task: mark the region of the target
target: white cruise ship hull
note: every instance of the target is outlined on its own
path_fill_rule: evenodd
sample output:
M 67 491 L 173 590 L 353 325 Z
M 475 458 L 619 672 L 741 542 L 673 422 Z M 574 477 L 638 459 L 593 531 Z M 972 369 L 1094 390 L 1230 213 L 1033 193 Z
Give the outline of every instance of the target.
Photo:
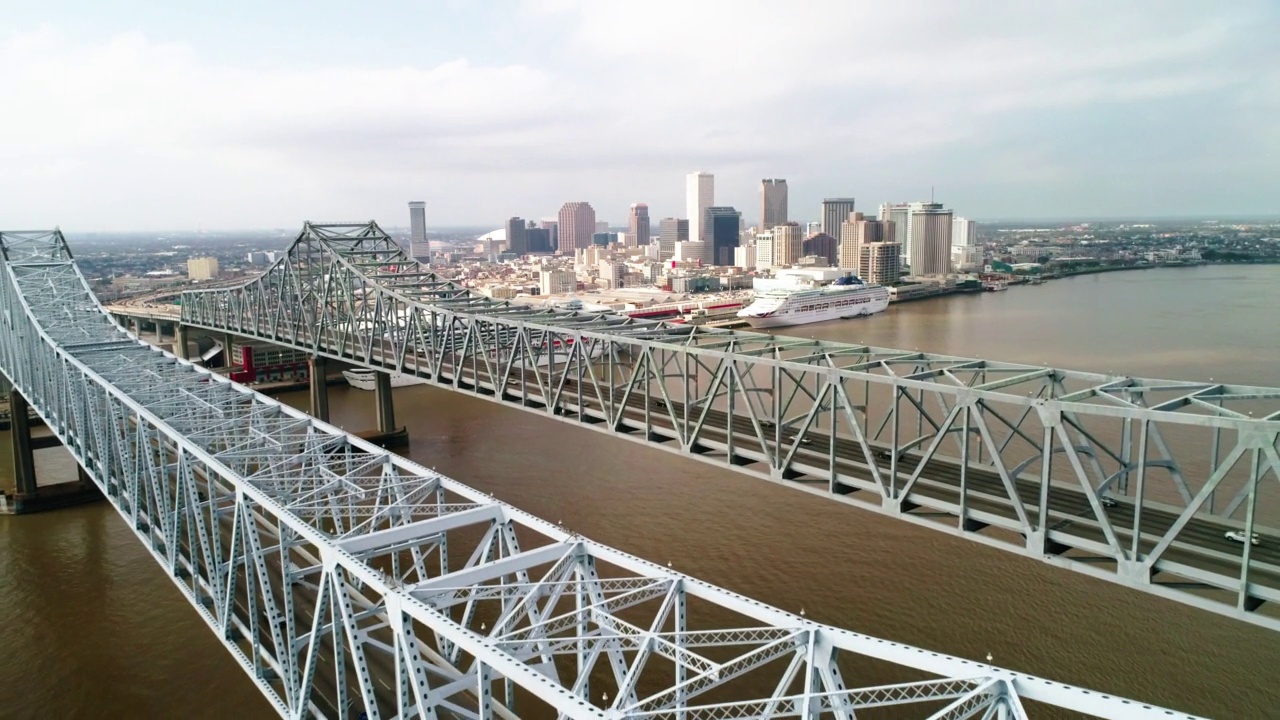
M 355 369 L 353 370 L 344 370 L 342 374 L 350 386 L 361 390 L 372 391 L 376 389 L 375 371 L 363 369 Z M 394 388 L 412 385 L 427 384 L 427 380 L 415 376 L 398 373 L 391 373 L 391 387 Z
M 827 298 L 814 298 L 796 302 L 789 301 L 780 307 L 762 312 L 749 307 L 739 312 L 738 317 L 745 321 L 753 328 L 769 328 L 801 325 L 843 319 L 878 313 L 887 309 L 889 302 L 888 291 L 878 286 L 874 291 Z

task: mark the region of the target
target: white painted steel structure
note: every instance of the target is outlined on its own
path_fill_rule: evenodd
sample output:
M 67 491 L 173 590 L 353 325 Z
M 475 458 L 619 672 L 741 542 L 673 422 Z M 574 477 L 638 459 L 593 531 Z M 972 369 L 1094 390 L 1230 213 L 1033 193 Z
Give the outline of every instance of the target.
M 489 718 L 549 714 L 567 718 L 853 718 L 860 710 L 899 704 L 930 718 L 1023 718 L 1023 698 L 1108 718 L 1186 717 L 1166 710 L 810 622 L 568 532 L 148 345 L 113 322 L 93 296 L 59 232 L 0 232 L 0 370 L 27 397 L 278 712 L 285 717 Z
M 1123 377 L 910 351 L 641 320 L 617 315 L 517 306 L 478 296 L 414 263 L 374 224 L 307 224 L 280 263 L 239 288 L 186 292 L 182 304 L 183 323 L 263 339 L 371 368 L 419 375 L 441 385 L 724 466 L 1266 627 L 1280 630 L 1280 532 L 1280 389 Z M 1232 541 L 1227 532 L 1260 533 L 1258 546 Z M 571 362 L 542 362 L 552 349 L 573 354 Z

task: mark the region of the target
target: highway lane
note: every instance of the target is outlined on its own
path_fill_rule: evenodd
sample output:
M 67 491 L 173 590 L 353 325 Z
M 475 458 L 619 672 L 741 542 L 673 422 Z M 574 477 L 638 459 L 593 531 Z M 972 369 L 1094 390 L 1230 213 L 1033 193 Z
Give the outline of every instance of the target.
M 1243 546 L 1223 536 L 1233 525 L 1202 515 L 1191 519 L 1156 565 L 1157 572 L 1175 562 L 1218 575 L 1223 587 L 1232 587 L 1240 576 Z M 1109 557 L 1108 541 L 1083 489 L 1051 480 L 1048 501 L 1051 540 L 1081 550 L 1091 557 Z M 953 458 L 933 457 L 906 499 L 920 505 L 916 514 L 939 510 L 955 517 L 960 501 L 960 464 Z M 995 515 L 1013 525 L 1017 518 L 1000 475 L 988 466 L 970 465 L 966 474 L 965 505 L 971 510 Z M 817 480 L 806 482 L 801 478 L 782 481 L 799 485 L 826 485 L 831 472 L 828 464 L 829 436 L 810 428 L 791 462 L 803 473 L 807 469 Z M 661 399 L 648 399 L 633 391 L 623 414 L 624 424 L 634 431 L 666 432 L 672 438 L 679 437 Z M 1280 538 L 1259 532 L 1261 544 L 1250 548 L 1250 582 L 1280 594 Z M 1140 551 L 1149 553 L 1180 516 L 1178 509 L 1147 502 L 1141 509 Z M 842 475 L 870 482 L 872 476 L 860 444 L 855 439 L 836 436 L 836 470 Z M 1136 509 L 1131 498 L 1121 496 L 1102 508 L 1122 549 L 1130 551 Z M 1040 478 L 1014 477 L 1016 495 L 1033 524 L 1039 515 Z M 735 414 L 732 420 L 736 454 L 760 452 L 760 443 L 750 418 Z M 727 412 L 708 409 L 701 438 L 722 446 L 727 445 Z M 593 423 L 611 417 L 589 386 L 581 401 L 584 414 Z M 918 450 L 901 454 L 897 487 L 904 487 L 924 453 Z M 575 380 L 569 379 L 564 382 L 560 406 L 575 415 L 580 404 Z M 881 477 L 888 477 L 888 444 L 868 442 L 880 460 Z M 520 380 L 509 380 L 505 396 L 509 402 L 521 402 Z M 788 452 L 797 434 L 792 429 L 783 433 L 783 453 Z M 605 403 L 620 403 L 626 392 L 616 388 Z M 461 381 L 474 386 L 475 379 L 471 369 L 464 366 Z M 529 401 L 546 404 L 531 383 Z M 670 410 L 681 418 L 685 407 L 673 399 Z M 766 436 L 766 446 L 774 449 L 777 439 Z M 442 376 L 452 377 L 451 367 L 444 366 Z M 648 428 L 645 424 L 645 403 L 649 404 Z
M 1193 588 L 1200 580 L 1234 592 L 1240 579 L 1243 546 L 1225 538 L 1225 532 L 1240 526 L 1199 514 L 1186 525 L 1156 565 L 1156 575 L 1166 568 L 1177 575 L 1167 580 Z M 1067 552 L 1063 545 L 1085 554 L 1066 557 L 1106 563 L 1114 554 L 1083 490 L 1069 483 L 1051 482 L 1048 497 L 1050 551 Z M 904 513 L 921 517 L 951 516 L 959 525 L 960 466 L 953 458 L 933 457 L 905 500 L 919 506 Z M 1000 476 L 988 466 L 969 465 L 963 504 L 977 519 L 1018 533 L 1017 517 Z M 789 466 L 802 477 L 782 481 L 799 486 L 826 487 L 832 471 L 828 463 L 829 439 L 815 428 L 804 434 L 811 442 L 798 448 Z M 1266 599 L 1280 602 L 1280 536 L 1260 532 L 1261 544 L 1250 548 L 1249 580 Z M 623 413 L 621 433 L 629 430 L 676 438 L 679 434 L 657 399 L 645 399 L 642 393 L 633 392 Z M 560 385 L 559 414 L 576 415 L 581 402 L 584 423 L 599 424 L 612 417 L 591 388 L 579 399 L 575 380 L 570 376 Z M 1148 553 L 1178 520 L 1180 510 L 1147 501 L 1141 509 L 1140 549 Z M 853 438 L 835 437 L 835 471 L 852 481 L 868 486 L 872 476 L 860 445 Z M 1131 498 L 1121 497 L 1103 510 L 1122 549 L 1130 551 L 1136 509 Z M 503 389 L 500 400 L 516 405 L 546 406 L 547 400 L 532 379 L 523 384 L 516 370 Z M 763 454 L 750 418 L 735 414 L 731 422 L 736 456 Z M 477 379 L 476 368 L 485 364 L 472 358 L 460 365 L 459 389 L 493 397 L 495 392 L 483 371 Z M 1013 480 L 1018 501 L 1034 524 L 1038 515 L 1040 479 L 1020 476 Z M 727 445 L 730 419 L 723 410 L 709 409 L 701 435 L 708 445 Z M 915 450 L 900 454 L 897 488 L 903 488 L 923 453 Z M 390 342 L 373 347 L 372 360 L 395 366 Z M 441 367 L 440 384 L 454 385 L 455 368 L 446 361 Z M 617 405 L 625 392 L 619 387 L 604 395 L 605 405 Z M 882 456 L 893 449 L 880 442 L 870 444 Z M 752 458 L 737 458 L 734 464 L 725 456 L 725 465 L 749 464 Z M 412 357 L 404 358 L 406 372 L 416 372 Z M 877 463 L 883 477 L 887 477 L 888 462 Z M 684 406 L 673 400 L 672 411 L 683 414 Z M 345 359 L 363 366 L 364 360 L 350 355 Z M 765 439 L 770 450 L 777 444 L 777 437 Z M 431 368 L 416 373 L 431 380 Z M 879 498 L 859 505 L 879 507 Z M 601 363 L 595 364 L 597 377 L 604 377 Z M 550 374 L 541 366 L 544 382 Z M 783 439 L 785 453 L 791 440 Z M 650 404 L 646 426 L 646 403 Z

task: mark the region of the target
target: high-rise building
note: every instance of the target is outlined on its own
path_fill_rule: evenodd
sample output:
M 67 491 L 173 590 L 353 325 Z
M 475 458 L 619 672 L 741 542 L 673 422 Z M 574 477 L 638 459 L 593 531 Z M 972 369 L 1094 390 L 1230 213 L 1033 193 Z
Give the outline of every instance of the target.
M 884 242 L 868 242 L 858 246 L 859 258 L 855 269 L 858 274 L 866 283 L 888 285 L 898 282 L 900 271 L 900 256 L 901 250 L 898 243 Z
M 530 221 L 526 229 L 526 234 L 528 249 L 528 253 L 550 253 L 555 251 L 551 241 L 551 231 L 546 228 L 537 227 L 534 222 Z
M 862 212 L 852 212 L 841 226 L 837 264 L 840 268 L 858 271 L 861 260 L 861 246 L 866 244 L 892 242 L 895 235 L 896 223 L 890 220 L 881 220 L 867 219 Z
M 771 231 L 757 233 L 756 238 L 755 268 L 759 270 L 773 268 L 775 264 L 776 247 L 775 246 L 775 234 Z
M 616 289 L 623 286 L 623 278 L 626 272 L 626 266 L 624 262 L 618 261 L 612 259 L 602 258 L 597 262 L 597 271 L 598 283 L 605 286 L 608 289 Z
M 706 250 L 704 241 L 689 240 L 687 241 L 681 241 L 676 243 L 675 252 L 672 258 L 674 260 L 683 262 L 696 263 L 700 265 L 705 265 Z
M 524 219 L 519 217 L 512 217 L 507 221 L 506 228 L 507 251 L 521 257 L 530 251 L 528 240 L 526 223 Z
M 540 272 L 540 291 L 542 295 L 547 295 L 567 293 L 573 293 L 576 289 L 576 277 L 574 272 L 543 267 Z
M 734 252 L 740 242 L 741 213 L 732 207 L 726 206 L 708 207 L 706 215 L 708 219 L 708 234 L 706 240 L 711 264 L 719 266 L 730 266 L 734 264 Z
M 961 217 L 955 217 L 952 223 L 952 243 L 953 247 L 972 247 L 977 245 L 977 227 L 976 221 Z
M 981 269 L 985 259 L 983 249 L 978 246 L 953 245 L 951 249 L 951 262 L 953 270 L 960 272 L 966 272 Z
M 422 263 L 430 263 L 430 250 L 425 227 L 425 201 L 412 201 L 408 203 L 410 214 L 410 239 L 409 256 Z
M 840 237 L 841 226 L 855 210 L 855 198 L 825 198 L 821 204 L 822 232 L 836 238 Z
M 548 230 L 549 234 L 551 251 L 556 253 L 559 249 L 559 244 L 558 221 L 556 218 L 543 218 L 540 222 L 540 228 Z
M 784 222 L 774 227 L 772 231 L 774 235 L 774 267 L 786 267 L 798 263 L 802 255 L 804 237 L 802 228 L 795 222 Z
M 603 232 L 607 232 L 609 229 L 609 225 L 607 221 L 595 221 L 595 232 L 599 233 Z
M 788 221 L 788 192 L 786 179 L 761 179 L 761 213 L 760 230 L 769 230 Z
M 941 203 L 931 202 L 915 202 L 910 204 L 908 261 L 912 275 L 920 276 L 945 274 L 951 272 L 951 241 L 953 214 L 951 210 L 944 209 Z
M 755 270 L 757 265 L 756 245 L 741 245 L 734 250 L 734 266 L 750 270 Z
M 660 222 L 659 237 L 660 246 L 659 253 L 659 260 L 668 260 L 674 255 L 677 242 L 689 241 L 689 222 L 686 218 L 662 218 Z
M 596 230 L 596 222 L 595 211 L 588 202 L 566 202 L 559 211 L 558 224 L 559 238 L 558 249 L 562 252 L 566 252 L 589 247 L 592 243 L 592 238 Z
M 647 203 L 634 203 L 630 209 L 628 229 L 630 234 L 634 235 L 636 245 L 648 245 L 650 241 L 650 222 Z
M 882 221 L 892 221 L 894 225 L 894 234 L 890 241 L 899 243 L 904 258 L 909 254 L 910 209 L 908 203 L 882 203 L 879 208 L 878 219 Z
M 690 240 L 708 241 L 708 220 L 706 215 L 707 211 L 714 203 L 714 175 L 700 171 L 687 175 L 686 192 L 686 212 L 689 222 Z
M 217 278 L 219 274 L 219 264 L 217 259 L 213 257 L 194 257 L 188 259 L 187 263 L 188 269 L 188 279 L 195 281 L 211 280 Z
M 824 232 L 820 232 L 809 236 L 804 239 L 801 253 L 802 257 L 819 257 L 829 266 L 834 267 L 837 263 L 839 243 L 835 237 Z

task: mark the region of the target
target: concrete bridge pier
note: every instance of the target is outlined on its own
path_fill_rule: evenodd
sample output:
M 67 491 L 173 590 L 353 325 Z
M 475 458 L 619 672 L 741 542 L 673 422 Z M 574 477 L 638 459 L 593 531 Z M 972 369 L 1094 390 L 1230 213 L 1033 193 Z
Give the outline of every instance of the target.
M 375 411 L 377 426 L 376 430 L 355 433 L 360 437 L 384 448 L 400 447 L 408 445 L 408 435 L 406 427 L 396 427 L 394 411 L 390 374 L 378 370 L 375 374 Z
M 0 514 L 23 514 L 64 507 L 102 499 L 100 491 L 82 468 L 78 468 L 78 475 L 75 481 L 39 486 L 37 482 L 34 454 L 35 447 L 51 447 L 57 445 L 56 438 L 40 438 L 33 440 L 27 399 L 15 388 L 10 387 L 8 394 L 10 413 L 10 428 L 15 480 L 15 493 L 11 498 L 0 491 Z
M 310 400 L 310 414 L 323 421 L 328 422 L 330 418 L 329 408 L 327 358 L 312 356 L 308 361 L 308 365 Z
M 37 488 L 28 404 L 24 396 L 15 388 L 10 388 L 8 395 L 11 419 L 10 427 L 15 483 L 15 494 L 18 499 L 35 495 Z
M 181 323 L 174 323 L 174 335 L 173 352 L 178 358 L 189 360 L 188 341 L 189 341 L 187 327 Z
M 383 372 L 376 372 L 375 397 L 375 408 L 379 433 L 385 433 L 392 432 L 395 428 L 394 405 L 390 378 L 390 374 Z

